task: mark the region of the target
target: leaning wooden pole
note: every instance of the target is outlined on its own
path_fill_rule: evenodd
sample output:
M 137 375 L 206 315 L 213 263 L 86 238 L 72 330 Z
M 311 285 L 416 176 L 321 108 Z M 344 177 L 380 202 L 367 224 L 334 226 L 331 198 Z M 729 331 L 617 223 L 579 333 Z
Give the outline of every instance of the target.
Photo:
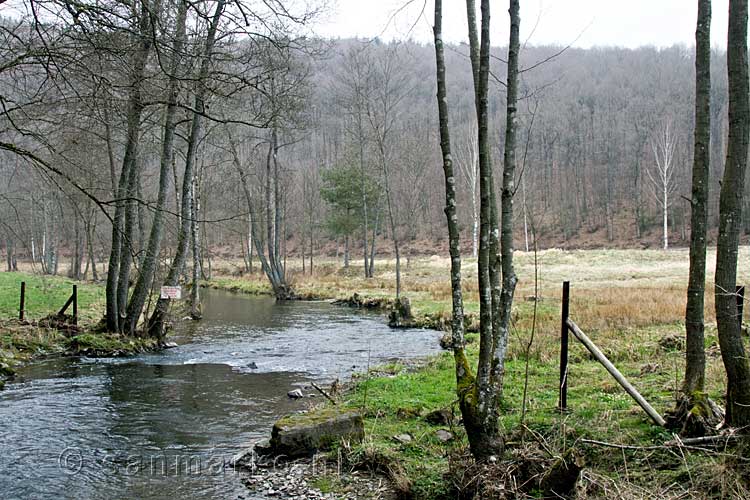
M 654 422 L 660 426 L 665 426 L 666 422 L 660 415 L 627 380 L 599 349 L 583 332 L 572 320 L 568 319 L 567 324 L 570 330 L 576 337 L 607 370 L 633 399 L 638 403 Z

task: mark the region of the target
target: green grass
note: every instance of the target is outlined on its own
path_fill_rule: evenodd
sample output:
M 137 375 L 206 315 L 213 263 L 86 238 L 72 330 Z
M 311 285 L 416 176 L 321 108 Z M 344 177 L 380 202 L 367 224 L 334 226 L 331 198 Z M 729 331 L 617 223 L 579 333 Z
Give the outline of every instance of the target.
M 627 470 L 629 479 L 638 487 L 653 491 L 658 486 L 665 487 L 686 472 L 680 459 L 668 454 L 656 457 L 666 462 L 667 472 L 640 462 L 643 457 L 626 455 L 579 444 L 580 438 L 641 446 L 660 444 L 672 438 L 668 432 L 652 423 L 646 415 L 597 362 L 592 360 L 583 347 L 573 343 L 571 349 L 568 403 L 569 412 L 561 414 L 558 410 L 558 366 L 556 362 L 543 362 L 532 358 L 529 362 L 527 413 L 522 423 L 523 393 L 526 363 L 522 357 L 508 361 L 500 423 L 512 447 L 518 445 L 519 428 L 527 427 L 526 436 L 541 436 L 551 449 L 561 452 L 573 446 L 585 453 L 589 470 L 622 481 L 623 470 Z M 354 387 L 346 397 L 345 406 L 362 410 L 366 416 L 366 440 L 351 450 L 352 460 L 373 455 L 396 464 L 405 476 L 415 499 L 447 498 L 451 490 L 445 479 L 448 469 L 448 456 L 469 446 L 461 425 L 454 425 L 450 430 L 456 437 L 455 442 L 443 443 L 436 436 L 437 427 L 426 422 L 422 417 L 431 410 L 452 407 L 457 418 L 455 373 L 452 353 L 443 353 L 416 370 L 405 369 L 397 375 L 379 376 L 383 373 L 392 373 L 396 367 L 376 368 L 377 377 L 358 376 Z M 643 333 L 644 348 L 636 352 L 620 352 L 627 344 L 611 344 L 610 351 L 622 372 L 662 414 L 673 405 L 675 384 L 680 381 L 668 370 L 644 371 L 644 358 L 657 362 L 678 364 L 682 361 L 680 352 L 666 352 L 658 347 L 657 340 L 662 333 L 657 327 Z M 709 467 L 712 459 L 690 456 L 691 468 Z M 394 436 L 409 434 L 414 440 L 405 444 L 395 442 Z M 468 349 L 472 363 L 476 363 L 477 348 L 474 342 Z M 710 395 L 718 400 L 721 394 L 715 391 Z
M 105 305 L 104 285 L 75 282 L 67 278 L 17 273 L 0 273 L 0 366 L 10 370 L 31 360 L 49 356 L 66 354 L 96 356 L 118 356 L 132 354 L 155 348 L 155 343 L 152 339 L 131 338 L 118 335 L 90 332 L 91 328 L 102 318 Z M 67 336 L 53 328 L 40 327 L 34 322 L 59 311 L 71 295 L 73 283 L 78 285 L 78 295 L 79 333 Z M 25 319 L 31 324 L 23 324 L 17 320 L 18 315 L 21 281 L 26 283 Z M 0 371 L 0 377 L 12 375 L 3 368 Z M 71 314 L 73 310 L 69 308 L 66 313 Z
M 13 272 L 9 273 L 3 271 L 0 275 L 0 318 L 17 318 L 19 311 L 21 282 L 26 282 L 26 288 L 25 319 L 30 320 L 36 320 L 58 312 L 72 294 L 72 285 L 78 284 L 78 310 L 79 320 L 83 323 L 94 323 L 101 318 L 104 310 L 105 302 L 104 288 L 100 285 L 81 283 L 62 277 L 37 275 Z M 66 313 L 71 314 L 71 308 Z

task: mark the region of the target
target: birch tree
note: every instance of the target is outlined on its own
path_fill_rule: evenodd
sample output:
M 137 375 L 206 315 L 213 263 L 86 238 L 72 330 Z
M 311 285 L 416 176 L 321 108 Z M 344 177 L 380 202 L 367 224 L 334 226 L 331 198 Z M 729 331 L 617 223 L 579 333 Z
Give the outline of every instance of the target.
M 477 147 L 476 126 L 472 124 L 459 145 L 458 164 L 462 175 L 463 183 L 468 193 L 471 212 L 471 225 L 472 257 L 477 258 L 477 250 L 479 223 L 478 198 L 478 160 Z
M 663 237 L 662 235 L 663 249 L 667 250 L 669 246 L 669 209 L 673 201 L 672 197 L 677 188 L 675 173 L 676 169 L 675 158 L 676 138 L 672 130 L 672 125 L 667 121 L 652 141 L 651 146 L 655 163 L 652 169 L 646 170 L 652 185 L 654 197 L 661 209 Z

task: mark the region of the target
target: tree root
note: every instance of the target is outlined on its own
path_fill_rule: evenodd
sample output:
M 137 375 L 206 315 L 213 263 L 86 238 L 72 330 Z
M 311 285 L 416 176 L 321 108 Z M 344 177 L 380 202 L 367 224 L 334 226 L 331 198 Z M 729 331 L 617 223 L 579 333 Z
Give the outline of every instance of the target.
M 703 393 L 695 393 L 689 396 L 683 394 L 678 400 L 675 409 L 666 414 L 667 427 L 681 436 L 690 438 L 714 435 L 724 418 L 724 411 Z

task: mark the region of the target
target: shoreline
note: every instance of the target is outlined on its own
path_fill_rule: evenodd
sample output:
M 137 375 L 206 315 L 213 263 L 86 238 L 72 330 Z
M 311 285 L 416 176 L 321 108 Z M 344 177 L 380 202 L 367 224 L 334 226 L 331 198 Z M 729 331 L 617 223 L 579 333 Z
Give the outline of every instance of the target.
M 44 325 L 42 321 L 1 320 L 0 327 L 3 337 L 0 352 L 0 390 L 4 389 L 5 383 L 13 380 L 17 371 L 30 364 L 48 359 L 63 358 L 72 358 L 84 356 L 96 358 L 116 357 L 126 357 L 148 352 L 154 352 L 162 348 L 155 339 L 134 337 L 98 332 L 93 328 L 77 327 L 73 330 Z

